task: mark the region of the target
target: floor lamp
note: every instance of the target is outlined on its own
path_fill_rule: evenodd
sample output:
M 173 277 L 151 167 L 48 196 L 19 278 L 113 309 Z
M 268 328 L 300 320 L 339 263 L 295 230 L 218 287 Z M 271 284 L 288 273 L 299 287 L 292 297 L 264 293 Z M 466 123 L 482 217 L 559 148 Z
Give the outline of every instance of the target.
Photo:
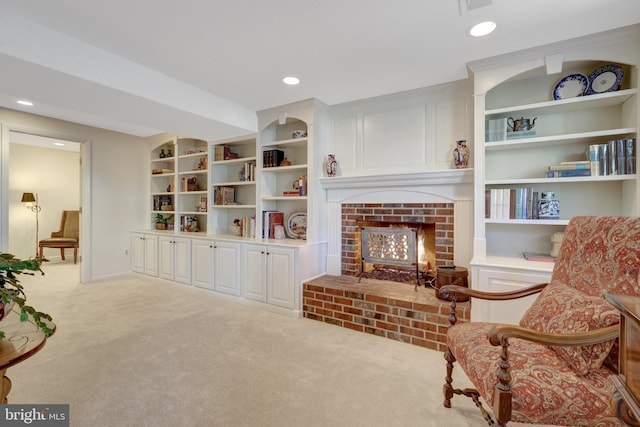
M 39 256 L 38 252 L 39 236 L 39 212 L 41 211 L 41 207 L 38 203 L 37 197 L 37 193 L 23 193 L 21 202 L 26 203 L 26 207 L 32 211 L 36 213 L 36 237 L 35 241 L 36 257 L 37 259 Z

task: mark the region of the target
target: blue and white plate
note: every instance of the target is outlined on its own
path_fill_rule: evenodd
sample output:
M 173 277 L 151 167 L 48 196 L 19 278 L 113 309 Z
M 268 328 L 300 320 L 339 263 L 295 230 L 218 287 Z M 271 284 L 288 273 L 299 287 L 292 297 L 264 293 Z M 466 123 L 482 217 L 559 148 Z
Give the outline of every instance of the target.
M 578 74 L 571 74 L 566 76 L 559 81 L 554 88 L 553 93 L 553 99 L 557 100 L 577 97 L 583 95 L 589 86 L 589 80 L 585 75 L 577 73 Z
M 624 71 L 620 66 L 613 64 L 609 64 L 598 68 L 589 75 L 589 85 L 586 94 L 589 95 L 615 91 L 619 90 L 624 76 Z

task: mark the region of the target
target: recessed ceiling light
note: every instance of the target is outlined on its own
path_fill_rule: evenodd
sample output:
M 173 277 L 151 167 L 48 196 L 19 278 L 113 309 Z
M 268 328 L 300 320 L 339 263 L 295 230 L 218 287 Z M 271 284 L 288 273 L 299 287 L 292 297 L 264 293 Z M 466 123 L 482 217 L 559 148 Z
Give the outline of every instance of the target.
M 288 76 L 283 78 L 283 82 L 288 85 L 296 85 L 300 83 L 300 80 L 297 78 L 292 76 Z
M 33 103 L 29 101 L 25 100 L 18 100 L 17 103 L 26 106 L 33 106 Z
M 492 21 L 487 21 L 476 24 L 472 27 L 469 32 L 470 36 L 478 37 L 487 35 L 495 30 L 496 26 L 496 23 Z

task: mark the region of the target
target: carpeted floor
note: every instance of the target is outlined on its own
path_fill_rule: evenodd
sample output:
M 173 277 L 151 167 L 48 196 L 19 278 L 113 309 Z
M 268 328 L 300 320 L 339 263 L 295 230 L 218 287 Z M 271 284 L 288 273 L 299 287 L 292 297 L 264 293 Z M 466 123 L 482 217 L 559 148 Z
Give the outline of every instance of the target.
M 455 397 L 452 410 L 442 407 L 442 387 L 446 366 L 442 353 L 310 320 L 293 318 L 236 302 L 204 290 L 132 273 L 97 283 L 79 285 L 77 267 L 67 262 L 51 262 L 44 265 L 45 276 L 23 278 L 30 304 L 52 314 L 59 330 L 39 353 L 7 371 L 14 385 L 9 395 L 9 403 L 70 403 L 71 426 L 278 426 L 482 426 L 486 424 L 469 398 Z M 453 371 L 457 386 L 469 384 L 459 371 Z

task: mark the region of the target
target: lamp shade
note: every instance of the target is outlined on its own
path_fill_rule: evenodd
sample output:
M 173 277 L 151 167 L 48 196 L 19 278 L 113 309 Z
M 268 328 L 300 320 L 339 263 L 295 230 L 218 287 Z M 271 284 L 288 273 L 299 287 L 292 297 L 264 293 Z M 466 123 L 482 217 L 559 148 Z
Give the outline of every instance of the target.
M 33 193 L 23 193 L 21 202 L 35 202 L 36 200 Z

